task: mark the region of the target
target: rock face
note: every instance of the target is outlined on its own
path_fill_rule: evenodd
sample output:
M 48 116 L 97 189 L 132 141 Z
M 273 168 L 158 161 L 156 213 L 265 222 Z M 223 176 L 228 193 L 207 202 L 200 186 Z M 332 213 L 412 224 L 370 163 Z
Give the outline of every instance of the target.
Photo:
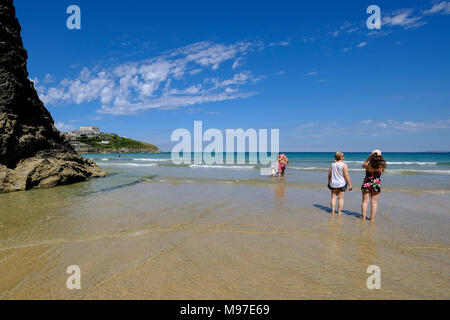
M 32 82 L 28 80 L 27 61 L 27 53 L 23 46 L 22 40 L 20 35 L 21 27 L 15 15 L 15 9 L 11 0 L 1 0 L 0 7 L 0 192 L 24 190 L 36 187 L 48 187 L 82 181 L 90 177 L 97 177 L 107 175 L 95 163 L 80 156 L 70 145 L 55 127 L 52 117 L 39 98 Z

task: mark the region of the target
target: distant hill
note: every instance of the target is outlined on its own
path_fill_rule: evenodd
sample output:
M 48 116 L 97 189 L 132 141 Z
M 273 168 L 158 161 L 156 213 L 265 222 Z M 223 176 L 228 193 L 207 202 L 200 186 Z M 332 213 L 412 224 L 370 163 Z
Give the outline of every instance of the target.
M 93 136 L 88 136 L 82 134 L 76 137 L 68 136 L 67 138 L 76 151 L 83 153 L 160 153 L 161 151 L 157 146 L 147 143 L 135 140 L 129 138 L 121 137 L 116 134 L 99 133 Z

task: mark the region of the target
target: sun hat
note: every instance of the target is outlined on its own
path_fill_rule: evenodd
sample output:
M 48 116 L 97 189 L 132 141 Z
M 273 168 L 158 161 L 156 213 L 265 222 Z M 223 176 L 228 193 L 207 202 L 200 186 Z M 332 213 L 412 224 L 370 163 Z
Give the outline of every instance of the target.
M 382 154 L 381 150 L 375 149 L 377 150 L 373 150 L 372 153 L 373 154 L 377 153 L 377 154 L 381 156 Z

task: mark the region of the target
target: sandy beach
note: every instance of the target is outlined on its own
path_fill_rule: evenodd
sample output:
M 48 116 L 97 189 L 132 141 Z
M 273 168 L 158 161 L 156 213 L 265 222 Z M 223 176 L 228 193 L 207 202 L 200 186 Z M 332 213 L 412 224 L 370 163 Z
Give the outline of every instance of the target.
M 348 193 L 343 216 L 329 215 L 328 191 L 318 186 L 296 186 L 283 181 L 264 184 L 252 182 L 244 183 L 199 180 L 149 178 L 138 183 L 119 186 L 94 193 L 83 193 L 99 180 L 63 187 L 0 195 L 0 298 L 5 299 L 446 299 L 450 298 L 450 261 L 449 214 L 450 192 L 383 192 L 376 223 L 361 220 L 359 212 L 360 195 L 358 191 Z M 79 265 L 82 273 L 82 290 L 68 290 L 66 286 L 66 268 L 70 265 Z M 366 285 L 368 265 L 378 265 L 381 269 L 381 290 L 369 290 Z

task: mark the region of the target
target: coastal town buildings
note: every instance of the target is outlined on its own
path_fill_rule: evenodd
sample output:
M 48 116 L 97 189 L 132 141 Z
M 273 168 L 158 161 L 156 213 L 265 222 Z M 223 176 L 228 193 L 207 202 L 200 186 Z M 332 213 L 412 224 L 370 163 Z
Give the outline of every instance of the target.
M 92 137 L 97 135 L 101 133 L 99 128 L 96 126 L 82 126 L 77 130 L 71 131 L 67 133 L 68 138 L 73 137 L 79 137 L 82 135 L 84 135 L 88 137 Z

